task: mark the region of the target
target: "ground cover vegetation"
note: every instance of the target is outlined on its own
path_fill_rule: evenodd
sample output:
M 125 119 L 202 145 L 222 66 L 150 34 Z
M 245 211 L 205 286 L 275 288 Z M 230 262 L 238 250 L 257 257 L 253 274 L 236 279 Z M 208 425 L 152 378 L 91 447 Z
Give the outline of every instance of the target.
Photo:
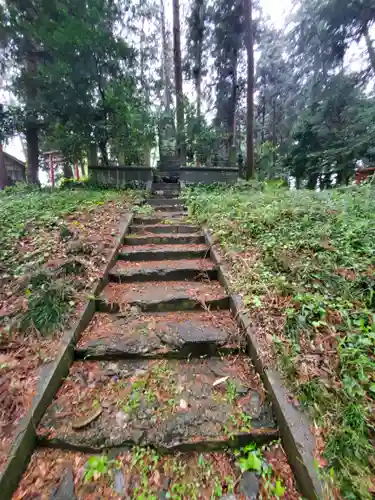
M 49 487 L 63 471 L 64 462 L 69 461 L 74 464 L 74 472 L 76 487 L 80 498 L 89 498 L 92 485 L 105 498 L 117 499 L 126 494 L 133 499 L 156 499 L 161 490 L 170 499 L 196 499 L 200 498 L 219 499 L 226 495 L 232 495 L 237 488 L 242 476 L 258 474 L 260 485 L 260 498 L 264 499 L 275 498 L 283 498 L 288 490 L 288 498 L 298 500 L 299 496 L 290 480 L 290 469 L 281 446 L 277 441 L 266 446 L 258 447 L 254 442 L 243 448 L 226 453 L 195 453 L 171 455 L 163 455 L 150 448 L 137 447 L 130 451 L 113 457 L 106 455 L 76 455 L 72 452 L 57 453 L 53 450 L 40 450 L 33 455 L 30 465 L 15 495 L 16 500 L 23 498 L 24 493 L 48 491 Z
M 374 186 L 368 185 L 318 192 L 290 191 L 274 184 L 244 184 L 230 188 L 216 187 L 191 189 L 185 193 L 192 220 L 209 228 L 222 249 L 228 264 L 233 291 L 241 294 L 269 363 L 277 363 L 288 381 L 295 404 L 308 409 L 314 419 L 316 440 L 316 459 L 333 491 L 345 498 L 370 498 L 374 490 L 374 473 L 375 341 L 374 301 L 375 295 L 374 251 L 375 231 Z
M 135 191 L 123 192 L 93 189 L 63 189 L 52 192 L 27 186 L 20 186 L 0 192 L 0 374 L 1 427 L 0 434 L 1 443 L 0 464 L 7 458 L 7 447 L 13 435 L 16 425 L 27 410 L 34 395 L 42 366 L 53 360 L 59 343 L 59 337 L 64 329 L 72 325 L 84 305 L 96 279 L 98 279 L 118 235 L 120 218 L 141 195 Z

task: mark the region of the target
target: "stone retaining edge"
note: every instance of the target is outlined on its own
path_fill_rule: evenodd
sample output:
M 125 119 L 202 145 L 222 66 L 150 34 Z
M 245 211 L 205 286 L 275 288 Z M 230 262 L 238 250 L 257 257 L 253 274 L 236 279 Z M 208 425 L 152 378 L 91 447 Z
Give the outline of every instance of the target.
M 47 372 L 43 381 L 39 380 L 39 387 L 30 409 L 19 423 L 15 439 L 12 445 L 7 463 L 0 477 L 0 485 L 1 499 L 10 500 L 17 487 L 31 455 L 35 448 L 37 440 L 36 430 L 40 420 L 60 387 L 62 381 L 68 373 L 74 358 L 74 348 L 82 333 L 89 323 L 96 310 L 95 299 L 89 299 L 73 328 L 64 333 L 61 340 L 59 350 L 55 359 L 47 368 Z M 95 297 L 100 294 L 108 282 L 108 275 L 110 270 L 116 262 L 118 252 L 123 244 L 123 240 L 133 219 L 133 213 L 127 213 L 120 222 L 120 235 L 117 239 L 115 247 L 107 263 L 102 276 L 94 285 L 92 295 Z
M 277 371 L 266 367 L 261 359 L 259 345 L 253 332 L 250 317 L 244 312 L 245 308 L 239 295 L 230 294 L 230 307 L 237 321 L 246 332 L 246 337 L 248 351 L 255 367 L 259 373 L 272 402 L 275 415 L 279 426 L 282 443 L 295 476 L 299 489 L 303 496 L 309 500 L 323 499 L 323 485 L 315 465 L 313 453 L 315 440 L 310 428 L 312 424 L 304 413 L 291 404 L 288 399 L 288 391 L 285 387 L 281 374 Z M 230 283 L 225 265 L 214 247 L 214 243 L 208 230 L 204 227 L 204 236 L 209 247 L 212 260 L 217 264 L 219 280 L 223 287 L 228 291 L 230 290 Z

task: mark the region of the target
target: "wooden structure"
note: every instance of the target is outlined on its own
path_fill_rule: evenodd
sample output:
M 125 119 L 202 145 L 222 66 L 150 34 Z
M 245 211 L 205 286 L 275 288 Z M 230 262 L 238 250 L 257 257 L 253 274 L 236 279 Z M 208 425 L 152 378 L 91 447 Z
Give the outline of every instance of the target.
M 26 172 L 25 163 L 13 156 L 5 152 L 3 153 L 4 157 L 5 167 L 9 178 L 12 183 L 20 182 L 24 182 L 26 179 Z

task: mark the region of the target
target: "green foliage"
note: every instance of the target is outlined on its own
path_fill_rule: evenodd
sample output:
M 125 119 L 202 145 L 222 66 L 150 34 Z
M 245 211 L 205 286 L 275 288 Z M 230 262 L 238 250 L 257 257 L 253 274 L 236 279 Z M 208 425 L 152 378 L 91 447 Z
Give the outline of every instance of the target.
M 274 476 L 273 470 L 271 465 L 267 463 L 263 456 L 262 451 L 255 443 L 251 443 L 240 450 L 235 450 L 235 456 L 237 457 L 238 463 L 242 473 L 248 471 L 252 471 L 263 478 L 263 487 L 266 492 L 273 497 L 278 498 L 282 498 L 287 490 L 283 487 L 281 479 Z
M 46 335 L 58 331 L 64 323 L 67 316 L 74 306 L 74 289 L 64 280 L 56 280 L 56 278 L 44 275 L 43 279 L 26 290 L 27 302 L 27 308 L 26 312 L 22 313 L 19 322 L 19 329 L 24 332 L 36 330 L 39 334 Z
M 341 488 L 345 498 L 369 498 L 369 457 L 371 453 L 370 436 L 374 429 L 371 410 L 374 403 L 375 343 L 375 310 L 374 306 L 375 282 L 373 270 L 375 231 L 375 189 L 369 185 L 320 192 L 292 191 L 266 184 L 253 186 L 246 183 L 238 186 L 206 189 L 199 187 L 185 192 L 191 220 L 210 227 L 217 239 L 232 258 L 232 288 L 246 297 L 258 297 L 257 304 L 247 300 L 248 308 L 254 308 L 254 315 L 269 314 L 268 305 L 272 296 L 282 296 L 280 313 L 285 319 L 285 330 L 275 334 L 275 348 L 279 355 L 279 360 L 300 402 L 309 408 L 316 420 L 326 431 L 325 455 L 329 470 L 335 470 L 335 481 Z M 307 376 L 299 380 L 300 363 L 310 364 L 304 358 L 306 346 L 315 351 L 320 349 L 327 371 L 308 371 Z M 325 349 L 324 338 L 332 338 L 334 347 Z M 237 258 L 233 251 L 243 252 Z
M 149 215 L 149 216 L 153 215 L 154 211 L 154 208 L 150 205 L 146 203 L 146 204 L 141 205 L 137 205 L 133 207 L 133 212 L 137 214 L 144 215 Z
M 373 143 L 375 108 L 375 102 L 359 90 L 355 84 L 355 78 L 342 75 L 336 75 L 329 78 L 321 88 L 318 96 L 305 110 L 295 124 L 293 132 L 293 145 L 290 149 L 285 159 L 285 164 L 291 174 L 298 179 L 307 179 L 309 188 L 314 189 L 320 175 L 320 188 L 331 187 L 333 182 L 347 183 L 354 173 L 355 161 L 361 158 L 373 158 Z M 337 174 L 337 178 L 333 179 L 332 174 Z
M 2 120 L 4 134 L 11 135 L 16 128 L 20 131 L 31 124 L 42 130 L 41 141 L 45 150 L 59 149 L 69 162 L 83 158 L 92 143 L 98 145 L 104 164 L 108 163 L 108 149 L 110 144 L 112 157 L 124 163 L 138 163 L 142 162 L 144 146 L 153 146 L 154 134 L 153 118 L 144 94 L 137 87 L 135 71 L 135 51 L 127 41 L 118 35 L 118 27 L 122 24 L 129 5 L 109 0 L 95 0 L 77 5 L 73 0 L 46 3 L 40 0 L 32 0 L 27 8 L 20 2 L 7 2 L 2 18 L 4 31 L 2 59 L 4 66 L 15 66 L 18 71 L 12 71 L 10 85 L 20 101 L 17 109 L 7 111 Z
M 256 448 L 257 447 L 253 444 L 247 446 L 241 450 L 241 454 L 244 454 L 238 460 L 240 468 L 242 472 L 249 471 L 255 471 L 260 473 L 262 469 L 262 463 L 261 454 L 260 450 Z
M 114 469 L 118 469 L 120 465 L 118 461 L 114 460 L 110 460 L 107 456 L 103 455 L 104 456 L 91 456 L 87 461 L 85 468 L 84 481 L 85 483 L 98 480 L 102 477 L 112 478 Z
M 22 239 L 30 235 L 39 228 L 50 230 L 56 229 L 67 230 L 61 218 L 66 215 L 76 213 L 81 210 L 90 209 L 107 201 L 115 199 L 126 199 L 130 202 L 136 199 L 139 194 L 136 190 L 126 192 L 94 189 L 64 190 L 53 191 L 34 188 L 30 186 L 18 185 L 14 188 L 9 188 L 0 193 L 0 259 L 6 267 L 8 271 L 20 276 L 27 269 L 42 263 L 45 258 L 44 253 L 49 250 L 43 246 L 46 242 L 41 241 L 40 252 L 30 255 L 26 252 L 21 255 L 15 252 L 15 247 Z

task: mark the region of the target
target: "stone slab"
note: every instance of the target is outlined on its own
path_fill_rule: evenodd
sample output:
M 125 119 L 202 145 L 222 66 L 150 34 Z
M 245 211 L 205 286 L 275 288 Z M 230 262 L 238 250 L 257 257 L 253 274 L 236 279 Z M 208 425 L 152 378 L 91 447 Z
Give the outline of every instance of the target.
M 228 311 L 224 311 L 212 313 L 200 312 L 149 314 L 139 314 L 135 308 L 121 314 L 109 314 L 97 313 L 82 336 L 76 348 L 76 357 L 83 359 L 101 359 L 143 357 L 165 357 L 184 358 L 238 351 L 241 346 L 241 335 L 235 322 Z
M 201 244 L 205 243 L 204 236 L 199 234 L 182 235 L 178 234 L 166 234 L 168 235 L 154 236 L 140 236 L 130 236 L 126 237 L 124 241 L 126 245 L 142 245 L 157 244 L 161 245 L 168 244 Z
M 260 407 L 254 408 L 251 403 L 254 393 L 263 393 L 256 373 L 246 357 L 212 358 L 205 360 L 176 361 L 168 360 L 102 362 L 88 361 L 75 363 L 71 368 L 69 376 L 61 388 L 57 397 L 46 412 L 38 430 L 39 439 L 46 445 L 85 450 L 99 451 L 109 448 L 133 445 L 152 446 L 161 450 L 183 450 L 209 448 L 219 449 L 228 446 L 238 446 L 251 441 L 266 442 L 278 435 L 269 404 L 258 397 Z M 98 405 L 104 410 L 97 418 L 79 431 L 73 429 L 75 420 L 83 418 Z
M 153 282 L 151 287 L 147 282 L 123 283 L 109 283 L 96 302 L 98 311 L 116 313 L 127 307 L 137 305 L 143 312 L 174 311 L 178 310 L 183 311 L 197 309 L 208 309 L 212 310 L 221 309 L 229 309 L 229 296 L 225 294 L 224 290 L 217 281 L 167 281 Z
M 182 234 L 190 234 L 194 233 L 199 232 L 199 227 L 197 226 L 182 224 L 171 224 L 167 224 L 141 225 L 132 225 L 130 232 L 133 234 L 175 234 L 173 233 Z
M 118 261 L 116 265 L 111 271 L 109 275 L 110 281 L 120 283 L 128 283 L 134 281 L 157 281 L 193 279 L 216 279 L 217 273 L 215 265 L 209 259 L 185 259 L 183 260 L 174 260 L 150 261 L 146 264 L 135 262 Z
M 170 259 L 186 259 L 190 258 L 194 259 L 201 258 L 205 258 L 209 256 L 209 249 L 204 245 L 144 245 L 134 247 L 124 246 L 118 256 L 118 260 L 137 261 L 146 261 Z

